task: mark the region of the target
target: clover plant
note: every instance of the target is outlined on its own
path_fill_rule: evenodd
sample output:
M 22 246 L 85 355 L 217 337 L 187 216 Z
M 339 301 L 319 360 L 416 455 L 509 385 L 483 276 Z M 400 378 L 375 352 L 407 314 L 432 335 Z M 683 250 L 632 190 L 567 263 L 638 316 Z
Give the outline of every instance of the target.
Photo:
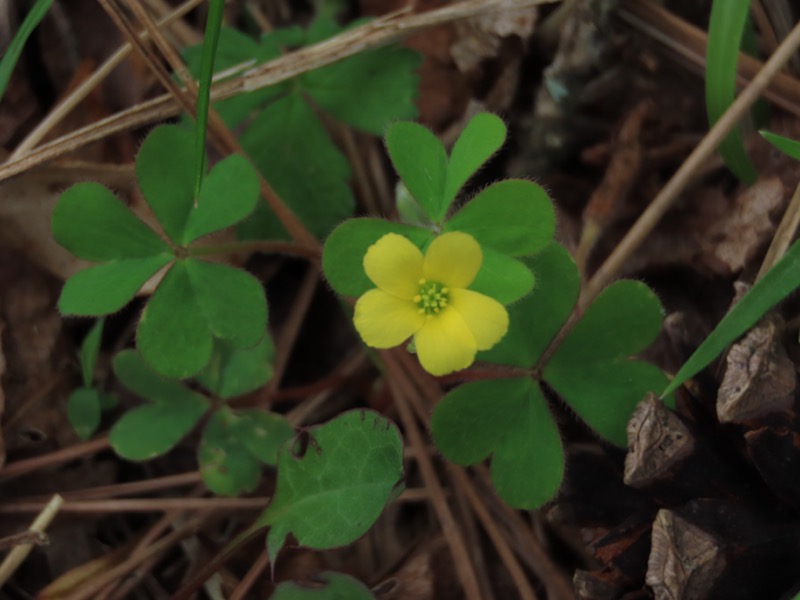
M 303 586 L 293 582 L 284 582 L 278 585 L 269 600 L 375 600 L 375 596 L 361 582 L 346 574 L 331 572 L 324 572 L 319 574 L 319 582 L 325 585 L 315 587 Z
M 544 353 L 572 312 L 580 289 L 580 273 L 564 248 L 552 240 L 556 223 L 552 204 L 545 191 L 532 181 L 509 179 L 487 186 L 453 212 L 453 205 L 465 183 L 501 147 L 507 133 L 501 118 L 481 113 L 472 119 L 449 153 L 428 129 L 413 123 L 397 123 L 387 130 L 386 141 L 391 160 L 417 207 L 408 211 L 408 197 L 403 213 L 415 216 L 412 224 L 373 218 L 348 220 L 334 230 L 324 246 L 323 267 L 330 284 L 342 295 L 357 296 L 354 325 L 366 344 L 383 349 L 401 343 L 411 335 L 423 367 L 438 376 L 467 367 L 475 360 L 513 368 L 487 372 L 489 377 L 456 387 L 438 403 L 431 422 L 435 444 L 450 461 L 469 466 L 492 456 L 492 477 L 499 494 L 512 506 L 532 509 L 552 499 L 560 485 L 565 467 L 561 439 L 546 401 L 551 389 L 599 435 L 612 444 L 625 446 L 627 421 L 636 403 L 650 390 L 662 390 L 668 381 L 661 371 L 647 362 L 629 358 L 648 346 L 660 331 L 663 309 L 649 287 L 637 281 L 617 281 L 599 296 L 549 355 Z M 481 379 L 481 371 L 469 375 L 470 380 Z
M 142 193 L 165 235 L 160 235 L 131 212 L 110 190 L 96 183 L 80 183 L 63 192 L 52 214 L 52 229 L 55 240 L 78 257 L 98 264 L 79 272 L 67 281 L 58 303 L 63 315 L 96 316 L 114 313 L 131 301 L 146 281 L 164 269 L 163 277 L 144 309 L 137 330 L 137 346 L 146 362 L 165 376 L 181 378 L 196 374 L 209 363 L 215 338 L 241 348 L 256 345 L 266 332 L 267 308 L 263 287 L 253 276 L 240 269 L 202 259 L 211 250 L 197 240 L 238 223 L 253 211 L 258 197 L 259 186 L 256 174 L 244 158 L 233 154 L 219 162 L 205 178 L 199 197 L 194 196 L 193 134 L 175 125 L 155 128 L 142 145 L 136 161 L 136 175 Z
M 223 341 L 216 341 L 211 363 L 194 379 L 201 390 L 191 389 L 179 381 L 165 377 L 150 369 L 137 352 L 129 349 L 121 352 L 114 357 L 114 371 L 121 384 L 149 402 L 124 414 L 110 431 L 110 444 L 120 456 L 134 461 L 145 460 L 164 454 L 176 445 L 202 418 L 207 417 L 198 450 L 198 461 L 202 477 L 208 489 L 219 494 L 234 495 L 253 490 L 259 481 L 262 464 L 275 465 L 279 447 L 295 434 L 283 416 L 265 410 L 231 408 L 227 403 L 232 399 L 255 390 L 265 384 L 271 376 L 273 347 L 268 335 L 255 348 L 240 350 Z

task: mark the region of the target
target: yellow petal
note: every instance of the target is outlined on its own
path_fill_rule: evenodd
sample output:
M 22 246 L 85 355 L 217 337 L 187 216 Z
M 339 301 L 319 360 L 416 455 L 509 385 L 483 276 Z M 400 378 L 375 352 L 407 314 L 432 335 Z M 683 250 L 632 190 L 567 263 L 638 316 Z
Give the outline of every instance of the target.
M 411 299 L 418 293 L 419 281 L 422 277 L 423 256 L 420 250 L 408 239 L 398 234 L 390 233 L 383 236 L 374 244 L 370 246 L 363 260 L 363 264 L 366 274 L 377 287 L 387 293 L 402 298 Z
M 414 339 L 417 352 L 420 362 L 425 370 L 434 375 L 444 375 L 468 367 L 474 360 L 477 349 L 475 339 L 467 325 L 458 312 L 452 309 L 446 309 L 441 314 L 429 318 L 415 335 Z
M 441 283 L 451 289 L 466 288 L 472 283 L 480 268 L 482 261 L 482 252 L 480 246 L 472 236 L 461 232 L 451 232 L 442 235 L 434 239 L 428 248 L 424 258 L 424 275 L 427 280 Z
M 367 292 L 358 299 L 355 306 L 354 323 L 357 330 L 365 343 L 369 346 L 377 348 L 391 348 L 402 343 L 422 327 L 425 321 L 424 315 L 419 314 L 417 306 L 409 300 L 403 300 L 377 289 L 373 289 Z
M 487 350 L 496 344 L 506 334 L 509 323 L 509 318 L 505 307 L 494 299 L 474 291 L 461 289 L 455 289 L 450 291 L 450 306 L 458 312 L 475 338 L 478 350 Z

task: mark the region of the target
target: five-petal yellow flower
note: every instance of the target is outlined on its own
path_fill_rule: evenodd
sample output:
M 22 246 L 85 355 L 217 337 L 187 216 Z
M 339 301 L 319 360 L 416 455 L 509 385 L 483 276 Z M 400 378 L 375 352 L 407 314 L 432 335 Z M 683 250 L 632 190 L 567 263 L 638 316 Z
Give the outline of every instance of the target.
M 480 245 L 472 236 L 459 232 L 444 233 L 432 241 L 424 255 L 409 239 L 397 234 L 386 234 L 368 249 L 363 261 L 366 274 L 377 287 L 363 294 L 355 304 L 354 325 L 367 346 L 384 349 L 397 346 L 413 335 L 417 353 L 423 368 L 434 375 L 442 375 L 468 367 L 474 360 L 477 351 L 491 348 L 504 336 L 508 328 L 508 314 L 504 306 L 492 298 L 468 289 L 479 271 L 483 257 Z

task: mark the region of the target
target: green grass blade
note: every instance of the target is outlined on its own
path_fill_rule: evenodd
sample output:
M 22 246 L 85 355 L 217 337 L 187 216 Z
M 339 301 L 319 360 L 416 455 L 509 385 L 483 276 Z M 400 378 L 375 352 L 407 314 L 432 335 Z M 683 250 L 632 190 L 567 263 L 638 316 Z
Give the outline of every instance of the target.
M 712 126 L 734 101 L 739 50 L 749 13 L 750 0 L 714 0 L 709 23 L 706 77 L 706 104 L 709 121 Z M 736 176 L 744 182 L 751 183 L 756 180 L 756 173 L 744 147 L 741 129 L 737 127 L 731 131 L 719 147 L 720 153 L 727 165 Z
M 751 327 L 772 307 L 795 290 L 800 284 L 800 242 L 795 242 L 781 260 L 773 266 L 729 312 L 681 368 L 661 396 L 663 397 L 671 393 L 706 366 L 732 342 Z
M 797 160 L 800 160 L 800 142 L 765 130 L 759 132 L 761 136 L 776 148 L 785 154 Z
M 5 53 L 0 61 L 0 98 L 2 98 L 14 68 L 18 61 L 25 44 L 31 34 L 47 12 L 52 4 L 53 0 L 37 0 L 34 5 L 28 13 Z
M 223 17 L 224 0 L 210 0 L 206 25 L 200 71 L 197 101 L 195 149 L 196 169 L 194 197 L 196 202 L 199 197 L 205 171 L 206 156 L 205 145 L 210 97 L 210 90 L 213 74 L 215 57 L 218 44 Z

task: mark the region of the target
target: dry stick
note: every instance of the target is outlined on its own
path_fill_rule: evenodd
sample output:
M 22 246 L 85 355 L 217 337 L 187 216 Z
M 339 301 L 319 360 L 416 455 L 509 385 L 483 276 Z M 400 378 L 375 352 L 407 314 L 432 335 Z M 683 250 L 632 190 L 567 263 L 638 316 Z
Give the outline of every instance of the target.
M 788 207 L 774 235 L 756 278 L 756 281 L 762 278 L 783 256 L 790 245 L 800 223 L 800 183 L 798 183 Z
M 243 91 L 250 91 L 275 84 L 362 52 L 394 42 L 432 26 L 455 20 L 477 16 L 503 8 L 521 8 L 558 1 L 554 0 L 516 0 L 512 2 L 499 2 L 495 0 L 473 0 L 418 14 L 399 17 L 395 15 L 381 18 L 338 35 L 326 41 L 304 49 L 298 50 L 266 63 L 237 79 L 219 82 L 212 89 L 212 100 L 216 101 L 237 95 Z M 139 127 L 178 115 L 181 111 L 169 94 L 165 94 L 65 135 L 0 166 L 0 181 L 115 133 Z
M 16 160 L 27 153 L 33 148 L 63 119 L 82 101 L 118 66 L 129 56 L 132 49 L 131 44 L 125 43 L 116 51 L 85 80 L 81 83 L 65 98 L 56 106 L 50 112 L 28 135 L 17 147 L 9 158 L 9 162 Z M 165 27 L 171 24 L 201 4 L 205 0 L 188 0 L 179 7 L 160 20 L 157 26 Z M 144 40 L 147 36 L 147 32 L 143 32 L 138 35 Z
M 319 272 L 311 265 L 304 276 L 303 280 L 297 293 L 289 315 L 284 321 L 284 326 L 277 340 L 272 378 L 268 387 L 268 391 L 275 391 L 280 384 L 299 333 L 319 282 Z
M 189 472 L 138 481 L 134 482 L 93 487 L 75 491 L 62 493 L 65 500 L 70 501 L 111 498 L 126 495 L 134 495 L 189 485 L 198 483 L 202 480 L 199 471 Z M 40 500 L 38 498 L 16 500 L 22 502 Z
M 270 497 L 238 498 L 221 498 L 129 498 L 98 500 L 81 500 L 65 501 L 61 509 L 64 513 L 115 513 L 160 512 L 170 510 L 200 510 L 204 511 L 221 509 L 240 510 L 261 510 L 269 503 Z M 0 504 L 0 514 L 15 514 L 37 512 L 42 509 L 45 503 L 40 501 L 29 501 L 23 502 L 9 501 Z
M 126 575 L 145 561 L 160 554 L 186 538 L 194 534 L 202 521 L 199 518 L 186 523 L 147 548 L 138 553 L 133 554 L 129 559 L 110 569 L 94 577 L 83 585 L 80 590 L 70 595 L 62 600 L 87 600 L 96 598 L 96 594 L 102 590 L 109 584 Z
M 489 492 L 488 496 L 495 512 L 501 520 L 509 524 L 508 529 L 518 546 L 518 553 L 542 582 L 547 592 L 548 600 L 572 600 L 576 597 L 572 584 L 551 559 L 548 554 L 532 536 L 528 525 L 517 512 L 497 497 L 494 492 Z M 474 468 L 487 490 L 493 490 L 490 473 L 484 465 L 478 465 Z
M 529 584 L 528 580 L 505 540 L 483 504 L 478 497 L 463 469 L 454 465 L 450 465 L 449 472 L 456 484 L 467 499 L 476 515 L 482 523 L 519 591 L 521 598 L 535 600 L 536 596 Z M 410 361 L 404 360 L 404 367 L 411 367 L 412 379 L 430 404 L 437 402 L 441 396 L 441 389 L 424 383 L 426 378 L 432 383 L 436 383 L 429 377 L 414 377 L 414 370 L 422 368 L 410 355 L 405 354 Z M 413 394 L 408 396 L 418 419 L 425 422 L 428 417 L 421 398 Z
M 14 462 L 7 465 L 0 471 L 0 483 L 25 475 L 42 468 L 73 460 L 82 457 L 94 454 L 109 447 L 109 441 L 107 436 L 72 446 L 47 454 L 29 459 Z
M 685 59 L 701 73 L 705 73 L 705 60 L 707 44 L 707 33 L 675 15 L 663 7 L 656 4 L 650 0 L 627 1 L 620 10 L 620 16 L 630 24 L 665 46 L 674 53 Z M 800 115 L 800 82 L 794 77 L 779 72 L 764 91 L 764 97 L 793 114 Z M 739 74 L 737 85 L 744 87 L 763 67 L 762 61 L 740 52 L 738 66 Z
M 251 566 L 243 578 L 230 595 L 229 600 L 244 600 L 247 593 L 270 564 L 269 556 L 266 551 L 263 551 L 255 562 Z
M 430 502 L 439 519 L 443 534 L 453 556 L 455 570 L 461 582 L 467 600 L 480 600 L 480 587 L 459 527 L 447 503 L 445 493 L 440 482 L 411 408 L 410 399 L 415 393 L 412 383 L 406 376 L 396 358 L 401 351 L 382 351 L 381 354 L 390 373 L 389 381 L 395 400 L 395 404 L 411 446 L 415 451 L 416 460 L 424 482 L 431 494 Z
M 537 596 L 531 587 L 528 578 L 510 548 L 507 541 L 498 528 L 495 522 L 480 498 L 463 469 L 456 466 L 450 466 L 450 473 L 466 497 L 473 511 L 481 522 L 487 534 L 492 541 L 500 557 L 518 590 L 521 600 L 537 600 Z
M 96 600 L 106 600 L 111 597 L 120 600 L 128 598 L 131 590 L 138 586 L 141 581 L 159 562 L 158 557 L 151 557 L 131 572 L 122 580 L 109 583 L 102 592 L 98 593 Z M 179 510 L 172 510 L 164 513 L 137 542 L 130 554 L 132 556 L 140 552 L 145 551 L 147 547 L 158 539 L 164 532 L 191 515 L 187 511 Z M 206 493 L 205 486 L 197 485 L 186 497 L 200 497 Z M 202 518 L 207 518 L 214 513 L 206 513 Z
M 0 566 L 0 588 L 4 585 L 26 558 L 34 547 L 34 543 L 26 543 L 12 549 Z M 30 526 L 29 531 L 35 533 L 42 533 L 47 527 L 59 511 L 63 501 L 57 493 L 44 507 L 41 512 Z
M 789 35 L 765 64 L 763 68 L 706 135 L 639 218 L 625 237 L 617 246 L 588 283 L 581 296 L 580 305 L 585 308 L 610 281 L 621 268 L 626 260 L 641 244 L 690 181 L 693 174 L 716 149 L 727 134 L 745 114 L 752 104 L 756 101 L 772 79 L 787 62 L 800 46 L 800 23 L 798 23 Z

